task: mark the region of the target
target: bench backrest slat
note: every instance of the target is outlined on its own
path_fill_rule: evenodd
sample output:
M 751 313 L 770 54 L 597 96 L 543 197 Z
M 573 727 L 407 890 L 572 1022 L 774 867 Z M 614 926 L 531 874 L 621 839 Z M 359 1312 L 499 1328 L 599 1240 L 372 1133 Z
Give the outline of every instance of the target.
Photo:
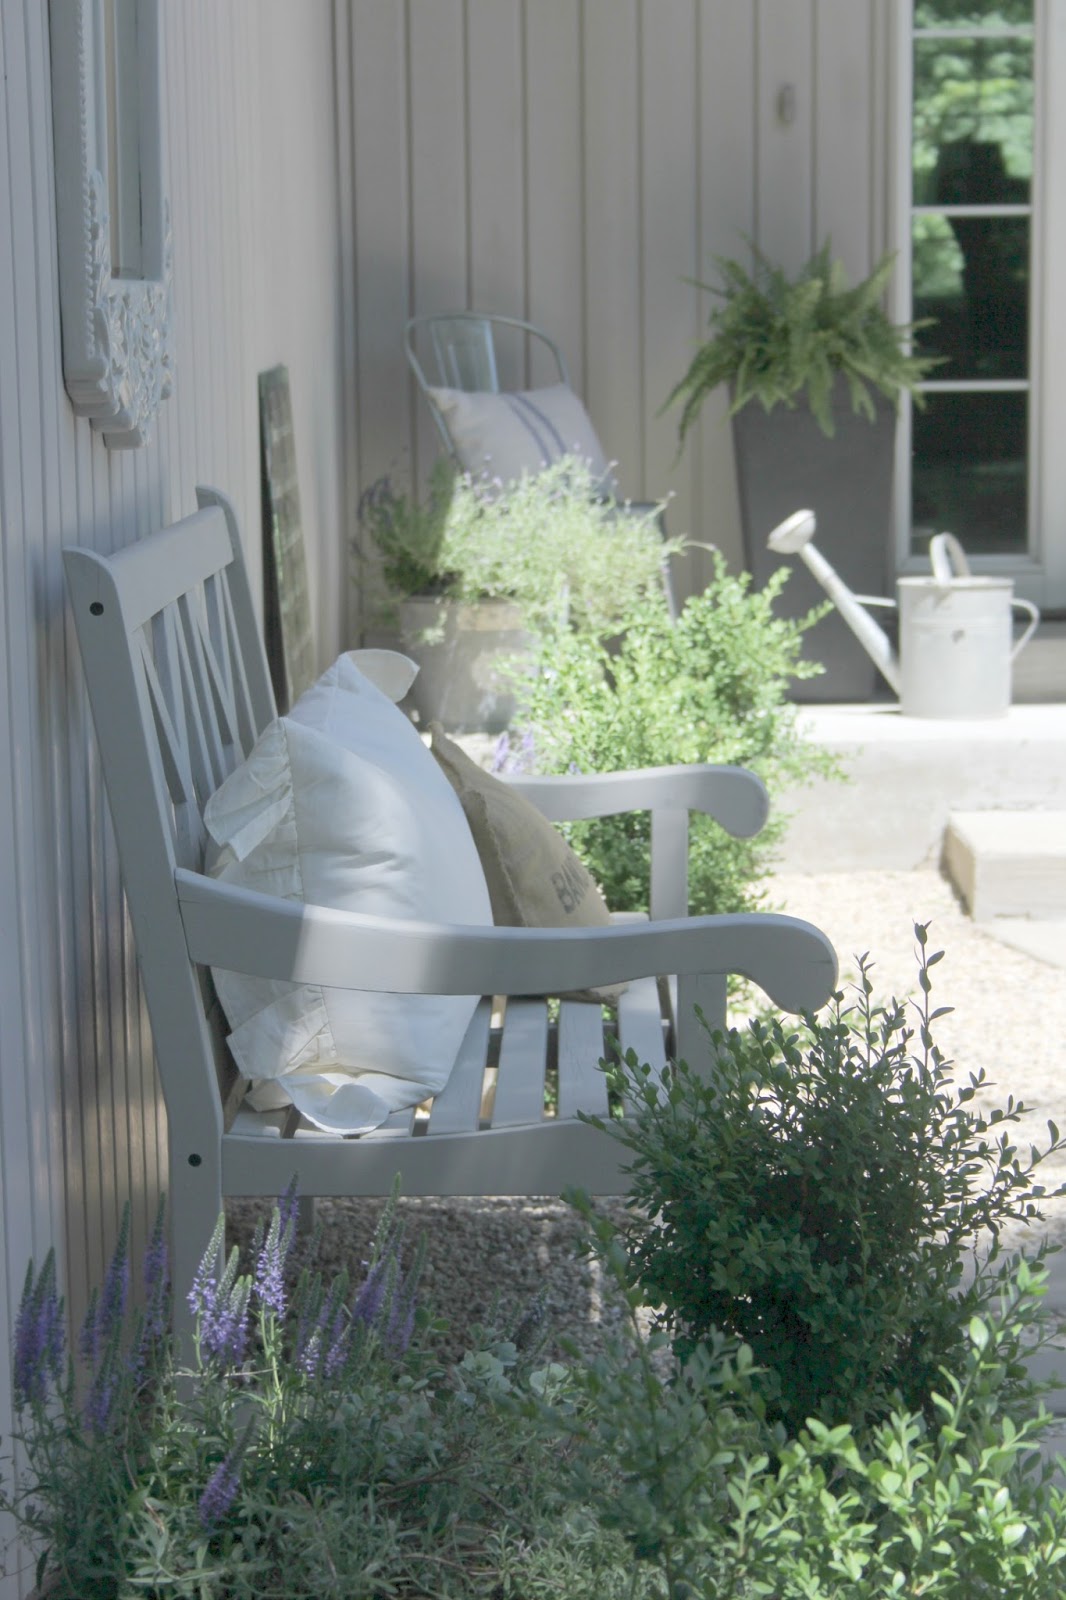
M 232 510 L 214 491 L 198 491 L 200 512 L 107 558 L 81 549 L 66 552 L 66 567 L 126 892 L 171 1123 L 187 1119 L 190 1140 L 203 1141 L 205 1121 L 219 1121 L 233 1070 L 224 1042 L 223 1025 L 208 973 L 197 970 L 188 958 L 174 884 L 174 867 L 202 869 L 205 840 L 203 812 L 207 799 L 247 753 L 276 710 Z

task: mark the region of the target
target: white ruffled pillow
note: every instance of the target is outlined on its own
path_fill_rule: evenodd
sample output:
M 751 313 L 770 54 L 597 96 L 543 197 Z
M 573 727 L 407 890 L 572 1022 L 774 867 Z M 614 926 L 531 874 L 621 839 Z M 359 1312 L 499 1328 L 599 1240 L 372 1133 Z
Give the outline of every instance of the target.
M 394 652 L 354 652 L 342 656 L 284 717 L 267 726 L 247 759 L 207 802 L 204 823 L 220 850 L 207 869 L 224 881 L 292 900 L 387 917 L 491 925 L 492 914 L 483 871 L 459 801 L 414 727 L 391 701 L 404 695 L 418 668 Z M 214 968 L 215 983 L 231 1029 L 228 1042 L 241 1073 L 254 1081 L 249 1101 L 259 1110 L 292 1103 L 311 1121 L 330 1132 L 363 1133 L 381 1124 L 392 1111 L 416 1104 L 445 1085 L 478 997 L 387 994 L 278 982 Z
M 535 474 L 567 455 L 576 455 L 587 463 L 593 479 L 603 484 L 604 493 L 613 493 L 608 463 L 584 405 L 566 384 L 558 384 L 537 390 L 495 393 L 435 387 L 428 391 L 443 418 L 462 468 L 476 475 L 484 473 L 506 485 L 526 474 Z

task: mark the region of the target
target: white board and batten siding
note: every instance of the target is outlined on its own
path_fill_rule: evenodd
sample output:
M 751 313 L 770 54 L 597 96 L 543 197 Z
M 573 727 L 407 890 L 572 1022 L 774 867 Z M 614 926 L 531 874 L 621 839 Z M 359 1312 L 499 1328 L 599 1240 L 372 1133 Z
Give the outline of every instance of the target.
M 164 4 L 164 142 L 173 231 L 175 386 L 144 448 L 114 452 L 71 410 L 61 378 L 47 13 L 45 0 L 0 0 L 0 737 L 5 757 L 0 793 L 0 1454 L 10 1438 L 11 1327 L 27 1264 L 56 1244 L 75 1316 L 106 1266 L 126 1198 L 132 1202 L 134 1256 L 141 1254 L 165 1180 L 165 1126 L 72 629 L 66 613 L 60 553 L 66 544 L 119 547 L 194 509 L 196 483 L 214 484 L 234 499 L 248 540 L 254 584 L 260 582 L 260 501 L 257 372 L 282 362 L 290 368 L 303 510 L 322 665 L 341 648 L 346 560 L 343 493 L 345 440 L 335 79 L 336 20 L 333 0 L 192 0 Z M 0 1578 L 3 1600 L 30 1590 L 30 1572 Z
M 685 280 L 709 278 L 714 254 L 744 255 L 743 234 L 793 270 L 828 236 L 851 274 L 867 273 L 886 243 L 888 0 L 351 0 L 349 20 L 355 384 L 357 489 L 388 472 L 404 486 L 423 481 L 439 445 L 402 362 L 402 328 L 408 315 L 468 307 L 518 315 L 546 328 L 558 341 L 626 493 L 642 499 L 671 494 L 670 529 L 719 546 L 734 563 L 740 548 L 731 440 L 716 396 L 679 461 L 676 449 L 677 412 L 659 413 L 699 341 L 711 301 Z M 691 554 L 690 581 L 706 575 L 706 558 Z

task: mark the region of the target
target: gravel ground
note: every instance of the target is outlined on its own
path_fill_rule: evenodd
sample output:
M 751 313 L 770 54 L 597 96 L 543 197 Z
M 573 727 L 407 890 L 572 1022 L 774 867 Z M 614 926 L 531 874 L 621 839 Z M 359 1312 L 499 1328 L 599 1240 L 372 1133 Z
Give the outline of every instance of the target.
M 997 942 L 969 920 L 948 883 L 935 871 L 776 876 L 769 885 L 771 904 L 822 927 L 837 948 L 844 985 L 857 974 L 856 956 L 869 952 L 877 996 L 903 998 L 918 992 L 913 923 L 930 923 L 930 949 L 947 952 L 934 972 L 933 1004 L 955 1007 L 935 1024 L 934 1037 L 960 1077 L 984 1069 L 992 1086 L 983 1096 L 990 1106 L 1020 1099 L 1033 1108 L 1023 1123 L 1020 1142 L 1046 1143 L 1049 1116 L 1066 1128 L 1066 979 L 1062 971 Z M 449 1324 L 448 1346 L 458 1353 L 472 1325 L 489 1323 L 510 1332 L 537 1302 L 544 1307 L 547 1348 L 557 1350 L 560 1337 L 593 1351 L 620 1313 L 595 1264 L 578 1259 L 581 1224 L 558 1199 L 402 1200 L 408 1242 L 423 1238 L 427 1249 L 422 1298 Z M 382 1205 L 365 1199 L 319 1202 L 323 1230 L 320 1259 L 327 1273 L 343 1264 L 358 1275 Z M 228 1206 L 233 1238 L 246 1243 L 260 1208 L 244 1200 Z M 1066 1243 L 1066 1200 L 1046 1205 L 1049 1232 Z M 1066 1182 L 1066 1157 L 1045 1168 L 1044 1181 Z M 1060 1297 L 1066 1309 L 1066 1280 Z

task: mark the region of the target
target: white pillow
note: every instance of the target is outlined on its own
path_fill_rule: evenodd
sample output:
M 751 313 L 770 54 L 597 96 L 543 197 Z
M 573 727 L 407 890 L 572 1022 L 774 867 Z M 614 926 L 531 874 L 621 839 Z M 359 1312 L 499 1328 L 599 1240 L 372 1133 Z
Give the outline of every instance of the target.
M 558 384 L 539 390 L 499 393 L 469 392 L 448 388 L 429 388 L 429 393 L 442 416 L 463 469 L 477 475 L 484 473 L 506 485 L 526 473 L 533 475 L 569 453 L 586 461 L 595 480 L 603 482 L 606 493 L 611 491 L 608 462 L 583 404 L 566 384 Z
M 361 652 L 341 656 L 291 710 L 266 728 L 247 759 L 212 796 L 205 810 L 205 825 L 220 849 L 207 870 L 224 881 L 293 900 L 386 917 L 491 925 L 492 914 L 483 872 L 460 802 L 411 723 L 357 665 Z M 416 1104 L 445 1085 L 478 997 L 388 994 L 297 985 L 214 969 L 217 991 L 230 1026 L 229 1045 L 241 1072 L 254 1081 L 249 1100 L 259 1110 L 292 1103 L 313 1123 L 332 1132 L 361 1133 L 378 1126 L 395 1110 Z M 391 693 L 404 694 L 417 669 L 407 658 L 376 651 L 362 662 Z

